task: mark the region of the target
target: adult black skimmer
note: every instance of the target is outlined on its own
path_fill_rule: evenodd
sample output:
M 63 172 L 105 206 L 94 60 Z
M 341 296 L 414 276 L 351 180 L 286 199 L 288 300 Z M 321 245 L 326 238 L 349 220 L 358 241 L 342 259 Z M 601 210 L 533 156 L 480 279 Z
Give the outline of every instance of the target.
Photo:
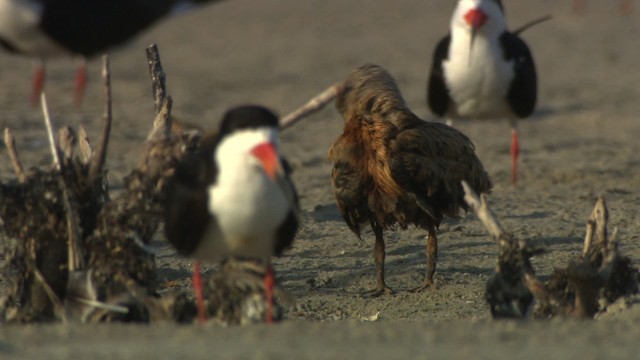
M 166 200 L 165 227 L 167 238 L 181 254 L 195 258 L 194 279 L 200 319 L 205 319 L 198 261 L 211 261 L 218 262 L 230 257 L 238 257 L 263 260 L 268 265 L 265 277 L 265 288 L 267 307 L 267 322 L 271 322 L 272 292 L 275 279 L 270 264 L 270 256 L 278 256 L 291 245 L 299 223 L 298 199 L 293 185 L 286 171 L 287 167 L 279 152 L 278 119 L 272 112 L 260 106 L 241 106 L 228 111 L 224 117 L 217 135 L 197 153 L 184 159 L 167 185 Z
M 82 60 L 77 72 L 75 98 L 77 103 L 81 103 L 87 76 L 83 58 L 99 54 L 114 46 L 122 44 L 153 24 L 160 19 L 168 15 L 211 0 L 23 0 L 0 0 L 0 45 L 10 51 L 38 59 L 39 63 L 34 72 L 34 86 L 31 103 L 38 103 L 40 94 L 44 85 L 44 70 L 43 61 L 48 58 L 64 56 L 76 56 Z
M 517 161 L 519 153 L 519 142 L 516 124 L 518 118 L 528 117 L 534 111 L 537 97 L 537 77 L 533 58 L 527 45 L 517 34 L 507 31 L 503 6 L 500 0 L 459 0 L 452 16 L 449 34 L 440 41 L 435 49 L 428 87 L 428 103 L 432 112 L 441 117 L 446 117 L 448 125 L 458 118 L 487 119 L 508 118 L 512 128 L 511 154 L 512 158 L 512 183 L 517 183 Z
M 336 106 L 345 121 L 343 132 L 329 150 L 329 158 L 333 163 L 332 182 L 338 207 L 349 228 L 360 238 L 361 224 L 369 222 L 375 235 L 374 255 L 377 279 L 376 287 L 370 292 L 376 295 L 392 293 L 384 279 L 385 245 L 382 230 L 406 229 L 411 224 L 428 230 L 426 249 L 427 261 L 427 274 L 422 284 L 414 290 L 419 291 L 433 285 L 437 254 L 436 230 L 444 216 L 457 217 L 461 208 L 467 210 L 461 183 L 464 179 L 478 192 L 488 192 L 492 186 L 489 178 L 476 154 L 472 142 L 458 130 L 445 124 L 423 121 L 411 112 L 405 103 L 393 78 L 381 67 L 374 65 L 364 65 L 350 74 L 336 100 Z

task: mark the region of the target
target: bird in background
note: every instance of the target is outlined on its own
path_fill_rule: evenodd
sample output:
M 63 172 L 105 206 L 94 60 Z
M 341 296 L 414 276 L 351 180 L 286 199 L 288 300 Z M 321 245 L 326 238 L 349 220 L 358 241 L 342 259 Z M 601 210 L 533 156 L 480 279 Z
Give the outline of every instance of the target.
M 215 0 L 0 0 L 0 46 L 11 52 L 30 57 L 37 61 L 33 76 L 33 89 L 31 99 L 32 105 L 37 105 L 45 82 L 45 73 L 44 62 L 48 59 L 59 57 L 74 57 L 80 60 L 75 80 L 75 92 L 74 96 L 76 105 L 81 104 L 87 79 L 85 59 L 102 53 L 131 39 L 163 18 Z
M 338 137 L 329 150 L 328 158 L 333 164 L 331 179 L 337 206 L 348 227 L 360 238 L 363 225 L 369 223 L 375 235 L 374 255 L 376 272 L 376 287 L 367 293 L 373 295 L 390 294 L 394 291 L 385 284 L 385 244 L 383 236 L 384 230 L 404 229 L 412 225 L 428 230 L 426 257 L 427 272 L 424 281 L 413 291 L 420 291 L 433 286 L 437 255 L 437 243 L 436 230 L 445 216 L 458 217 L 460 210 L 467 210 L 461 181 L 465 179 L 477 193 L 488 192 L 491 187 L 490 179 L 476 155 L 472 142 L 459 130 L 441 123 L 424 121 L 416 116 L 407 106 L 394 80 L 388 72 L 380 66 L 369 64 L 358 68 L 348 76 L 336 99 L 336 106 L 344 121 L 343 133 Z
M 180 254 L 194 258 L 194 285 L 198 307 L 199 318 L 204 321 L 205 313 L 198 261 L 220 262 L 228 258 L 240 258 L 261 260 L 266 266 L 265 278 L 266 322 L 272 322 L 273 292 L 275 279 L 270 260 L 272 256 L 279 256 L 291 245 L 299 225 L 300 213 L 297 194 L 288 173 L 288 167 L 281 154 L 278 136 L 278 118 L 269 110 L 263 107 L 250 105 L 233 108 L 225 114 L 218 133 L 196 153 L 186 157 L 177 167 L 166 188 L 165 228 L 167 238 Z
M 588 8 L 588 4 L 587 0 L 572 0 L 572 9 L 574 13 L 579 14 L 583 14 L 587 12 Z M 619 9 L 621 14 L 626 15 L 631 14 L 634 10 L 634 0 L 619 0 Z
M 537 74 L 532 54 L 528 46 L 518 35 L 526 26 L 515 32 L 508 31 L 502 2 L 498 0 L 459 0 L 454 10 L 451 20 L 449 33 L 439 41 L 435 49 L 427 89 L 427 101 L 430 109 L 437 116 L 446 118 L 448 124 L 453 124 L 455 120 L 463 118 L 481 120 L 507 118 L 513 131 L 510 151 L 512 159 L 512 183 L 516 184 L 518 176 L 518 158 L 520 149 L 517 125 L 517 120 L 531 115 L 535 109 L 537 97 Z

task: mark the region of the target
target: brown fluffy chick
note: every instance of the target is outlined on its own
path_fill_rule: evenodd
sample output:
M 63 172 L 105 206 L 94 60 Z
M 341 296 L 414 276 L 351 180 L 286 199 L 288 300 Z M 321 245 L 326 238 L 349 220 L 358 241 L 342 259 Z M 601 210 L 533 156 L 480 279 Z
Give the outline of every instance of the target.
M 369 222 L 376 237 L 374 251 L 377 282 L 375 288 L 369 292 L 375 295 L 388 294 L 393 292 L 385 283 L 384 274 L 385 248 L 382 230 L 406 229 L 410 224 L 428 230 L 426 249 L 427 261 L 427 273 L 423 283 L 413 291 L 419 291 L 434 285 L 433 278 L 436 266 L 437 248 L 436 230 L 444 216 L 457 217 L 461 209 L 468 210 L 463 198 L 462 180 L 466 180 L 477 193 L 490 191 L 492 185 L 489 178 L 476 154 L 473 143 L 460 131 L 441 123 L 423 121 L 410 111 L 404 101 L 394 80 L 387 71 L 376 65 L 368 64 L 358 68 L 348 76 L 336 100 L 336 107 L 344 119 L 344 129 L 330 149 L 328 158 L 333 162 L 332 183 L 338 207 L 349 228 L 360 238 L 362 224 Z

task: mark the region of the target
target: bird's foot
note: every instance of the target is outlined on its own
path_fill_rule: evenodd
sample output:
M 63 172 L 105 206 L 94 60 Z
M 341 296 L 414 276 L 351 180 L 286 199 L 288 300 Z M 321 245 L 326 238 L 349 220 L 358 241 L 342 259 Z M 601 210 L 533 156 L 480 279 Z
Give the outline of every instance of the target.
M 436 290 L 437 288 L 433 280 L 434 279 L 431 279 L 425 278 L 423 282 L 418 286 L 414 288 L 409 290 L 409 292 L 414 293 L 422 292 L 423 291 L 427 289 Z
M 379 286 L 373 289 L 367 290 L 361 293 L 362 296 L 367 297 L 378 297 L 382 295 L 386 296 L 395 294 L 395 291 L 385 285 L 381 287 Z

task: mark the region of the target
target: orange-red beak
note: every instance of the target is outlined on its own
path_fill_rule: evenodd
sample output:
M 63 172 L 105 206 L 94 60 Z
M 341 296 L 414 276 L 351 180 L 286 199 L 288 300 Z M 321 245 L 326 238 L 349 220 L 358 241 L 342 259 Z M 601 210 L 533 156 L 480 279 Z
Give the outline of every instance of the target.
M 464 19 L 471 28 L 470 47 L 472 49 L 474 42 L 477 30 L 485 23 L 488 17 L 480 8 L 470 9 L 464 16 Z M 471 61 L 471 49 L 469 53 L 469 62 Z
M 471 27 L 472 31 L 475 31 L 481 27 L 487 21 L 487 15 L 480 9 L 476 8 L 468 11 L 464 16 L 464 18 L 468 25 Z
M 279 157 L 274 145 L 270 142 L 266 142 L 256 146 L 251 150 L 251 154 L 260 160 L 265 172 L 270 179 L 276 180 L 277 174 L 279 169 L 280 163 Z

